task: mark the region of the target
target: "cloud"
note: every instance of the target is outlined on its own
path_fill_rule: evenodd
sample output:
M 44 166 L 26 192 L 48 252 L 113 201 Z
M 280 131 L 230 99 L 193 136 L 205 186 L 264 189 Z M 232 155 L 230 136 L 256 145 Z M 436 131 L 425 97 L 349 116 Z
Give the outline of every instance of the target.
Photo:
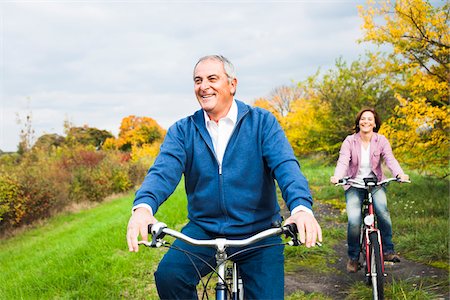
M 194 112 L 199 107 L 193 94 L 192 69 L 199 56 L 215 53 L 224 54 L 235 64 L 239 81 L 237 97 L 249 103 L 259 97 L 266 96 L 277 86 L 305 79 L 316 72 L 320 66 L 323 70 L 332 67 L 337 58 L 354 59 L 364 51 L 364 46 L 355 44 L 361 33 L 359 28 L 361 21 L 357 14 L 356 5 L 361 1 L 274 1 L 260 2 L 216 1 L 124 2 L 110 1 L 90 3 L 86 2 L 12 2 L 0 4 L 3 21 L 1 32 L 3 43 L 1 50 L 2 75 L 1 79 L 0 150 L 15 151 L 19 140 L 20 127 L 16 123 L 16 114 L 25 115 L 31 110 L 37 135 L 54 132 L 61 133 L 64 120 L 68 119 L 78 126 L 85 124 L 110 131 L 116 134 L 122 118 L 131 114 L 150 116 L 166 128 L 178 119 Z

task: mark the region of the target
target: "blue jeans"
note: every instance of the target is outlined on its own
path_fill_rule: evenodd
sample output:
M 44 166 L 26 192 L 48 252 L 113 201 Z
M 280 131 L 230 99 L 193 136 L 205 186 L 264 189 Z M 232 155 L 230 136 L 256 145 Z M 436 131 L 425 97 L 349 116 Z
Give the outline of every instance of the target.
M 244 285 L 244 294 L 246 299 L 284 299 L 284 263 L 283 246 L 273 246 L 248 251 L 232 259 L 238 263 Z M 198 299 L 196 287 L 200 280 L 199 275 L 193 266 L 191 261 L 187 255 L 183 252 L 172 249 L 169 249 L 161 261 L 155 274 L 155 281 L 160 299 Z M 177 239 L 173 245 L 195 254 L 205 260 L 214 267 L 215 265 L 215 248 L 193 246 L 185 243 Z M 182 230 L 184 234 L 197 239 L 211 239 L 215 238 L 190 221 Z M 192 261 L 195 263 L 201 276 L 204 276 L 211 272 L 210 268 L 198 258 L 191 256 Z M 271 237 L 249 246 L 250 247 L 264 244 L 281 243 L 281 237 Z M 228 256 L 244 248 L 228 248 L 227 251 Z
M 367 193 L 366 189 L 351 187 L 345 193 L 347 214 L 348 218 L 347 240 L 348 248 L 348 255 L 350 259 L 355 260 L 359 259 L 360 246 L 359 248 L 361 221 L 362 216 L 361 211 L 362 203 Z M 384 254 L 394 253 L 394 245 L 392 241 L 392 224 L 389 212 L 388 213 L 386 191 L 384 187 L 378 187 L 373 190 L 372 193 L 374 207 L 378 223 L 377 223 L 381 233 L 383 250 Z

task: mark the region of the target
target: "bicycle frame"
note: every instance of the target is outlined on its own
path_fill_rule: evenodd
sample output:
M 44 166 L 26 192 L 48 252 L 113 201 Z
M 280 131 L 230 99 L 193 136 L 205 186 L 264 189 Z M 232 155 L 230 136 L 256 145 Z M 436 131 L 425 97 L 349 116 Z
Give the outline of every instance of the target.
M 149 226 L 149 231 L 152 235 L 152 242 L 142 241 L 138 243 L 150 247 L 161 247 L 166 243 L 163 239 L 165 234 L 174 237 L 194 246 L 199 246 L 212 247 L 216 249 L 216 268 L 209 266 L 218 276 L 216 287 L 216 300 L 228 300 L 228 293 L 232 299 L 243 299 L 243 291 L 242 284 L 239 284 L 239 272 L 237 264 L 233 261 L 232 278 L 232 290 L 229 289 L 229 284 L 226 283 L 226 263 L 229 258 L 226 252 L 227 247 L 242 247 L 250 245 L 269 237 L 284 234 L 291 239 L 287 244 L 293 246 L 297 246 L 301 244 L 297 238 L 297 229 L 294 223 L 265 230 L 246 239 L 240 240 L 230 240 L 223 238 L 218 238 L 210 240 L 197 240 L 183 234 L 183 233 L 167 228 L 167 225 L 161 222 Z
M 377 186 L 377 182 L 371 178 L 365 178 L 364 180 L 367 190 L 367 197 L 366 202 L 363 202 L 363 212 L 368 212 L 363 215 L 362 230 L 363 228 L 364 239 L 363 243 L 359 246 L 364 247 L 365 251 L 366 273 L 367 280 L 373 281 L 372 278 L 377 277 L 377 273 L 378 271 L 373 263 L 374 258 L 370 250 L 371 246 L 374 241 L 371 241 L 370 236 L 371 233 L 376 233 L 377 238 L 375 242 L 378 242 L 379 255 L 381 262 L 380 266 L 383 277 L 386 276 L 384 268 L 384 263 L 382 243 L 382 239 L 380 231 L 377 227 L 376 222 L 376 215 L 374 209 L 372 191 L 375 186 Z M 365 210 L 364 206 L 368 207 Z
M 385 275 L 383 248 L 382 243 L 382 239 L 380 231 L 377 227 L 376 220 L 376 215 L 373 203 L 373 189 L 378 186 L 383 186 L 392 181 L 403 182 L 411 182 L 409 181 L 401 181 L 397 178 L 390 178 L 377 183 L 376 178 L 363 178 L 364 184 L 368 196 L 364 199 L 362 206 L 362 219 L 360 239 L 360 252 L 362 253 L 365 264 L 365 274 L 367 283 L 372 285 L 373 293 L 373 299 L 384 299 L 384 279 Z M 340 180 L 336 185 L 352 185 L 359 184 L 361 183 L 347 177 Z

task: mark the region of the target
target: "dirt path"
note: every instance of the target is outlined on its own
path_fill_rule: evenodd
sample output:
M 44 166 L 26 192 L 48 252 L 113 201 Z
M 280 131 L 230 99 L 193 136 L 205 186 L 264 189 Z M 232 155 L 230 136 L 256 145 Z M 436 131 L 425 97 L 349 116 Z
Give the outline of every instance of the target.
M 336 271 L 325 274 L 315 273 L 308 270 L 297 269 L 294 273 L 287 274 L 285 278 L 285 286 L 286 294 L 290 294 L 299 290 L 309 293 L 315 292 L 320 293 L 334 299 L 345 299 L 349 292 L 350 287 L 358 282 L 362 282 L 364 278 L 362 270 L 352 274 L 346 272 L 347 250 L 345 240 L 336 245 L 334 248 L 339 259 L 334 263 L 330 263 L 329 267 Z M 444 270 L 418 263 L 402 258 L 401 263 L 391 264 L 386 264 L 387 282 L 403 280 L 407 280 L 413 285 L 423 282 L 439 282 L 436 284 L 426 289 L 439 296 L 438 299 L 450 299 L 449 282 L 449 273 Z M 330 222 L 324 226 L 323 217 L 340 213 L 328 205 L 316 202 L 315 205 L 315 214 L 324 231 L 329 226 L 341 226 L 345 228 L 346 224 Z

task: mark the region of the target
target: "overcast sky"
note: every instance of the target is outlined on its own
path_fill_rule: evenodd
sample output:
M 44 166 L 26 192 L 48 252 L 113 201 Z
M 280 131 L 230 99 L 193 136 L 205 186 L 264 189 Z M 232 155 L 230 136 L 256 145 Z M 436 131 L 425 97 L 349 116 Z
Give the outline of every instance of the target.
M 193 92 L 192 70 L 199 57 L 210 54 L 222 54 L 230 59 L 237 69 L 238 84 L 236 98 L 250 104 L 257 98 L 268 96 L 274 88 L 304 80 L 320 69 L 325 71 L 333 67 L 337 58 L 342 57 L 347 61 L 357 60 L 370 45 L 356 43 L 362 35 L 361 22 L 356 6 L 366 1 L 261 1 L 3 1 L 0 5 L 0 59 L 1 65 L 0 80 L 1 113 L 0 150 L 16 152 L 22 125 L 17 124 L 18 117 L 23 120 L 28 113 L 32 112 L 32 125 L 38 137 L 45 133 L 63 133 L 64 119 L 78 126 L 89 126 L 107 130 L 117 135 L 121 120 L 130 115 L 151 117 L 166 129 L 177 120 L 192 113 L 199 108 Z

